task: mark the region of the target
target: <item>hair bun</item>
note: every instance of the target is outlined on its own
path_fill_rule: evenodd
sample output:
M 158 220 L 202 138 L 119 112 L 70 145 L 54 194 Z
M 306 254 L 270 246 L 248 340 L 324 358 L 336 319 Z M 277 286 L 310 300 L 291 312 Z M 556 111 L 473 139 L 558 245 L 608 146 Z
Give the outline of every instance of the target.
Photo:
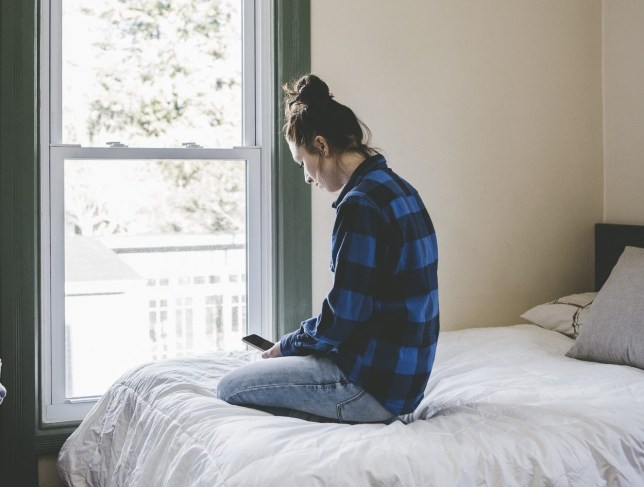
M 304 104 L 309 105 L 324 102 L 330 100 L 333 96 L 330 92 L 327 84 L 315 75 L 306 75 L 299 80 L 296 87 L 298 94 L 298 101 Z

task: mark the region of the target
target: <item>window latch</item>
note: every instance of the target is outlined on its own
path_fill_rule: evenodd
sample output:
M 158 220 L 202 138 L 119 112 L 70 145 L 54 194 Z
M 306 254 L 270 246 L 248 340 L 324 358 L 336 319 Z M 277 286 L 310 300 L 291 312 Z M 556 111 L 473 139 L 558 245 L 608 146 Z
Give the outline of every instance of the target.
M 199 145 L 194 142 L 186 142 L 182 143 L 182 145 L 183 147 L 188 149 L 195 148 L 203 148 L 203 146 Z
M 107 144 L 110 148 L 114 148 L 127 147 L 124 143 L 123 145 L 120 141 L 108 141 Z

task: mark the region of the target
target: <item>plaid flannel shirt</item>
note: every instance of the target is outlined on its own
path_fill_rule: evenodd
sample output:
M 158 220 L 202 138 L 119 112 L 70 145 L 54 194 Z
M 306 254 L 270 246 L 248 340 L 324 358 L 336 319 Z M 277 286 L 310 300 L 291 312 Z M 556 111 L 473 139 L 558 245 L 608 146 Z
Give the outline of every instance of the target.
M 437 270 L 437 245 L 433 224 L 416 190 L 388 167 L 383 156 L 376 154 L 363 162 L 354 172 L 333 205 L 337 213 L 333 232 L 331 269 L 335 275 L 333 287 L 324 301 L 320 315 L 303 321 L 299 329 L 281 338 L 280 345 L 283 356 L 323 354 L 335 362 L 350 380 L 360 385 L 394 414 L 411 413 L 421 400 L 432 369 L 439 330 L 439 316 Z

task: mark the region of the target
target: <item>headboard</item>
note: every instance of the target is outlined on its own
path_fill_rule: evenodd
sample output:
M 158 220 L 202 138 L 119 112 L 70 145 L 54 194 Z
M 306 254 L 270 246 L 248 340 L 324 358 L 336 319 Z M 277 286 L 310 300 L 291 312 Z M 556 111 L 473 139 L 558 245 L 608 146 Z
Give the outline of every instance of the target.
M 601 287 L 607 279 L 612 269 L 621 255 L 626 246 L 640 247 L 644 249 L 644 226 L 632 225 L 606 224 L 595 224 L 595 290 L 599 291 Z

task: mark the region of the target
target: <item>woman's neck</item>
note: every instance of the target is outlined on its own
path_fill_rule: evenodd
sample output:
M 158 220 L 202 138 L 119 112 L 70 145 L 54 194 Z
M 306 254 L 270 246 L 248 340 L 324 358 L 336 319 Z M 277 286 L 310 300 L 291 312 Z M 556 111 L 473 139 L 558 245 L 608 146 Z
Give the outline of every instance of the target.
M 362 153 L 356 152 L 347 152 L 340 155 L 337 160 L 337 164 L 338 172 L 342 182 L 343 186 L 347 183 L 351 176 L 357 168 L 366 158 Z

